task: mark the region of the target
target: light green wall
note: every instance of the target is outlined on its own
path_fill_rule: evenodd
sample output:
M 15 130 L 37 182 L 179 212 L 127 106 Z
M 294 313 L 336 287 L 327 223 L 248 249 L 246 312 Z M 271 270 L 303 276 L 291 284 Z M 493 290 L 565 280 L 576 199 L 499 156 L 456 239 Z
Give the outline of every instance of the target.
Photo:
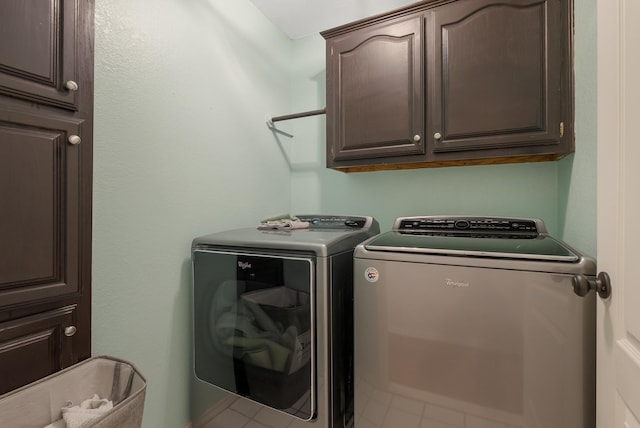
M 95 123 L 93 253 L 93 353 L 114 355 L 132 361 L 148 380 L 144 428 L 182 428 L 189 419 L 191 366 L 190 335 L 190 241 L 196 236 L 224 229 L 255 224 L 259 219 L 290 209 L 290 170 L 264 123 L 264 116 L 269 111 L 289 112 L 290 42 L 246 0 L 155 0 L 151 2 L 124 0 L 100 0 L 96 2 L 95 67 Z

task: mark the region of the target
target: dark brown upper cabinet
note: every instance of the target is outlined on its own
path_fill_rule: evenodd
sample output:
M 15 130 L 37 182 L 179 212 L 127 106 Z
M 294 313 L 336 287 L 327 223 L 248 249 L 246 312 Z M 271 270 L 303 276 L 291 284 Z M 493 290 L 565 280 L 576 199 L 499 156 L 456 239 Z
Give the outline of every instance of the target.
M 450 2 L 428 1 L 321 33 L 327 40 L 327 166 L 345 171 L 355 171 L 556 160 L 573 151 L 572 4 L 569 0 L 459 0 Z M 402 39 L 410 48 L 400 49 Z
M 423 21 L 420 15 L 382 22 L 332 39 L 328 46 L 330 59 L 327 71 L 327 95 L 331 108 L 327 109 L 329 127 L 327 131 L 333 144 L 327 146 L 327 157 L 330 167 L 339 166 L 341 161 L 354 162 L 363 159 L 384 159 L 388 157 L 403 157 L 427 154 L 423 136 L 425 119 L 423 97 L 424 88 L 423 53 Z

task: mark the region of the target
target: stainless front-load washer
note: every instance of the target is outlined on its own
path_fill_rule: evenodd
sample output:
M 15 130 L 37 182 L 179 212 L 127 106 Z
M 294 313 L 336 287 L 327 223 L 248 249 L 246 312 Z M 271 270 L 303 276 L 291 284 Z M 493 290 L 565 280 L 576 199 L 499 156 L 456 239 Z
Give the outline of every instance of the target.
M 297 217 L 310 225 L 308 229 L 286 230 L 258 230 L 254 227 L 217 233 L 194 239 L 192 248 L 194 332 L 194 371 L 198 379 L 277 412 L 278 424 L 284 426 L 309 422 L 320 428 L 346 427 L 353 423 L 353 252 L 356 245 L 380 231 L 378 224 L 372 217 L 305 215 Z M 244 415 L 235 414 L 208 427 L 237 428 L 248 423 Z M 248 403 L 235 404 L 246 408 Z
M 397 219 L 392 230 L 367 240 L 356 248 L 354 266 L 356 428 L 383 427 L 591 428 L 595 427 L 595 293 L 581 297 L 574 292 L 574 275 L 593 276 L 596 272 L 595 262 L 547 234 L 542 220 L 526 219 L 445 216 L 441 217 L 405 217 Z

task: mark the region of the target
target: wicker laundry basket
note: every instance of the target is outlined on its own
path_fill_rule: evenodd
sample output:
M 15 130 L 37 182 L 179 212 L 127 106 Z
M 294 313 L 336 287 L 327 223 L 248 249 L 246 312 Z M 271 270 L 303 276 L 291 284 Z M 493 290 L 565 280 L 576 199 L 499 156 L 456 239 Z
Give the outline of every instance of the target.
M 86 360 L 4 395 L 0 396 L 0 428 L 41 428 L 60 420 L 62 416 L 61 409 L 71 403 L 77 405 L 96 394 L 113 402 L 113 408 L 82 427 L 101 428 L 140 428 L 142 422 L 146 385 L 146 381 L 133 365 L 125 361 L 111 357 L 101 356 Z

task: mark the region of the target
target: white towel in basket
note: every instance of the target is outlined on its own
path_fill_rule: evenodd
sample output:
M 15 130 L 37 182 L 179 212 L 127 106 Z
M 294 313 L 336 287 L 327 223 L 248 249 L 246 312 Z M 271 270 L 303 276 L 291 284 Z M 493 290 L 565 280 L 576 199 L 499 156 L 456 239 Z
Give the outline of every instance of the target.
M 101 399 L 96 393 L 94 396 L 85 400 L 78 406 L 71 406 L 71 404 L 62 408 L 62 419 L 51 424 L 44 428 L 82 428 L 90 426 L 91 422 L 113 408 L 113 402 L 107 399 Z
M 67 407 L 63 408 L 62 411 L 63 418 L 67 424 L 67 428 L 82 428 L 89 425 L 89 422 L 99 417 L 113 408 L 113 403 L 107 399 L 101 399 L 96 393 L 94 396 L 82 402 L 79 406 Z

